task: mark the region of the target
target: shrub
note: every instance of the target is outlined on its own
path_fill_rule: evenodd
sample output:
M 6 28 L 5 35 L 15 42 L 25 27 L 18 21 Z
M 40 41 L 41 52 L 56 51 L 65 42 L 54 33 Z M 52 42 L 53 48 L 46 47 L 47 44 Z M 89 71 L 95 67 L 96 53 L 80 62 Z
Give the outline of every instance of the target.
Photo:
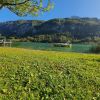
M 90 50 L 90 52 L 95 53 L 100 53 L 100 44 L 99 43 L 95 46 L 93 46 Z

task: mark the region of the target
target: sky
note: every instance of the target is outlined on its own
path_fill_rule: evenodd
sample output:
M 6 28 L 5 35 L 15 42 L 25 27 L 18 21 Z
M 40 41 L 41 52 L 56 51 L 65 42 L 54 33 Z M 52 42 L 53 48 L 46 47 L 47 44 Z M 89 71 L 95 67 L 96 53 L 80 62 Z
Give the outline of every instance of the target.
M 16 15 L 12 12 L 10 11 L 6 8 L 1 9 L 0 12 L 0 22 L 8 21 L 17 20 L 47 20 L 55 18 L 65 18 L 73 16 L 86 17 L 95 17 L 100 18 L 100 0 L 54 0 L 55 8 L 50 11 L 39 15 L 38 17 L 30 16 L 29 15 L 25 17 L 20 17 Z

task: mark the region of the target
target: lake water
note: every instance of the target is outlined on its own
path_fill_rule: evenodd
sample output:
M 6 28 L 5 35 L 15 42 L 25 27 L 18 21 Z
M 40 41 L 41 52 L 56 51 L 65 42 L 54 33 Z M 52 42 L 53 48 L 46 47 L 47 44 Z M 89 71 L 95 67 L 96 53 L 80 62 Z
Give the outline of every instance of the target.
M 92 46 L 93 45 L 85 44 L 72 44 L 72 47 L 71 48 L 65 47 L 56 47 L 52 45 L 54 44 L 50 43 L 41 43 L 27 42 L 17 42 L 13 44 L 13 47 L 24 48 L 29 49 L 42 50 L 56 51 L 70 52 L 79 52 L 84 53 L 85 52 L 89 52 L 89 51 Z

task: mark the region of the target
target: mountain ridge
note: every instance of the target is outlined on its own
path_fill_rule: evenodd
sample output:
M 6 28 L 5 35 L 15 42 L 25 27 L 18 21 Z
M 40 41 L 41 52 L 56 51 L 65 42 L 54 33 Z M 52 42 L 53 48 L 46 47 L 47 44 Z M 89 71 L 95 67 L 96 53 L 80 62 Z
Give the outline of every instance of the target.
M 5 22 L 0 23 L 0 34 L 1 34 L 7 37 L 26 38 L 24 37 L 34 37 L 36 35 L 56 35 L 54 34 L 59 35 L 57 34 L 62 35 L 63 35 L 69 38 L 80 39 L 100 37 L 100 19 L 96 18 L 90 18 L 86 17 L 82 18 L 76 17 L 73 17 L 69 18 L 59 18 L 51 19 L 47 21 L 39 20 L 21 20 Z

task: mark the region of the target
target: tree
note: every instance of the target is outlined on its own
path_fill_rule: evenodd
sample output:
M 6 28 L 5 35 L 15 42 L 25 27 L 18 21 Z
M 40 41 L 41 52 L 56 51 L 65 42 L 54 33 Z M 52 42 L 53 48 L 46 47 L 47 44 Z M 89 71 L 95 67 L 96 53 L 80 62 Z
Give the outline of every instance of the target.
M 39 13 L 48 11 L 49 10 L 53 7 L 53 4 L 51 0 L 47 0 L 47 3 L 46 0 L 0 0 L 0 9 L 3 9 L 1 8 L 6 7 L 16 14 L 16 15 L 21 16 L 27 16 L 28 14 L 36 16 L 38 16 Z M 48 3 L 47 4 L 47 5 L 44 4 Z
M 95 53 L 100 53 L 100 43 L 98 43 L 98 44 L 92 47 L 91 46 L 90 52 Z

